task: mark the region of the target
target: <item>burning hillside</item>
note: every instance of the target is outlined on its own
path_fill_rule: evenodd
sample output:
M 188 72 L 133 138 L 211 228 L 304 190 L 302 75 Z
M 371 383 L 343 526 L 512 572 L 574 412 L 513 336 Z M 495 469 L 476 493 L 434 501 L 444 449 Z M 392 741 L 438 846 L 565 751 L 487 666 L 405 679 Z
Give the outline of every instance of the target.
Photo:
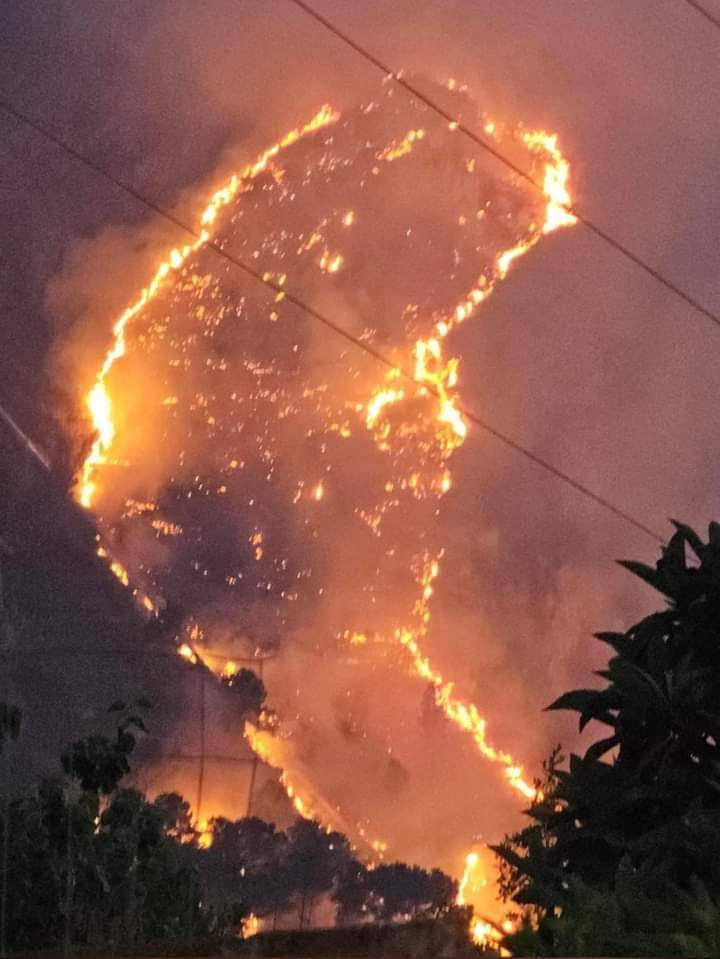
M 523 799 L 533 794 L 528 775 L 492 741 L 479 708 L 469 701 L 461 664 L 454 663 L 452 633 L 431 636 L 431 603 L 446 604 L 444 623 L 452 622 L 452 596 L 432 596 L 452 575 L 453 557 L 443 525 L 442 499 L 453 490 L 452 455 L 469 432 L 458 392 L 462 371 L 452 352 L 452 330 L 472 317 L 515 262 L 546 234 L 569 222 L 568 167 L 553 136 L 481 119 L 486 135 L 545 184 L 545 197 L 505 174 L 433 112 L 384 85 L 377 99 L 338 117 L 329 107 L 285 137 L 216 193 L 202 217 L 198 241 L 171 252 L 137 302 L 115 323 L 113 343 L 87 396 L 96 438 L 78 479 L 78 499 L 98 517 L 104 555 L 149 611 L 169 605 L 182 623 L 178 647 L 231 675 L 237 658 L 275 653 L 265 678 L 280 723 L 272 731 L 246 730 L 253 749 L 284 770 L 287 789 L 301 789 L 296 808 L 347 830 L 350 836 L 419 862 L 458 871 L 473 837 L 492 828 L 483 758 L 497 765 L 498 789 L 513 788 Z M 478 106 L 451 81 L 440 93 L 452 113 L 477 126 Z M 337 335 L 297 305 L 298 297 L 369 348 L 366 352 Z M 267 282 L 258 282 L 207 244 L 247 264 Z M 447 677 L 428 656 L 438 654 L 454 671 Z

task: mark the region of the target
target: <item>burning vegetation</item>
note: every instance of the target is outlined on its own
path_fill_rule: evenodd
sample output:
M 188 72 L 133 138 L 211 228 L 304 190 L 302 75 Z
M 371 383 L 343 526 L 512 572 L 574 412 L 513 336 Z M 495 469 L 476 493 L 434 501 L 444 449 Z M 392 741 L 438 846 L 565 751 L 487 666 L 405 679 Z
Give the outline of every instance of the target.
M 95 437 L 77 478 L 77 499 L 95 514 L 101 532 L 98 551 L 150 616 L 170 608 L 178 619 L 178 654 L 232 678 L 236 658 L 276 654 L 265 681 L 278 719 L 267 727 L 245 724 L 245 739 L 261 758 L 282 769 L 282 782 L 298 813 L 342 830 L 372 858 L 385 852 L 462 872 L 462 855 L 485 824 L 449 816 L 447 790 L 479 787 L 468 771 L 474 754 L 496 765 L 504 783 L 526 801 L 536 794 L 530 778 L 517 761 L 493 742 L 460 667 L 451 679 L 435 660 L 430 613 L 439 581 L 452 578 L 452 556 L 445 540 L 440 507 L 453 488 L 452 458 L 470 429 L 460 400 L 461 363 L 453 351 L 453 331 L 474 317 L 499 282 L 542 237 L 572 222 L 568 167 L 555 135 L 482 118 L 486 135 L 544 185 L 542 197 L 519 178 L 501 175 L 480 150 L 421 103 L 403 98 L 387 83 L 374 100 L 340 115 L 327 106 L 274 144 L 210 198 L 194 241 L 172 250 L 134 304 L 114 323 L 111 344 L 85 397 Z M 418 729 L 418 694 L 409 695 L 409 677 L 418 680 L 429 725 L 444 716 L 445 756 L 418 756 L 418 740 L 436 733 Z M 450 112 L 472 124 L 479 111 L 465 89 L 452 82 L 439 93 Z M 461 887 L 461 902 L 481 900 L 478 856 L 470 853 Z M 297 298 L 332 319 L 368 352 L 337 336 L 298 306 Z M 264 283 L 246 274 L 220 253 L 248 264 Z M 452 641 L 446 636 L 442 662 L 452 662 Z

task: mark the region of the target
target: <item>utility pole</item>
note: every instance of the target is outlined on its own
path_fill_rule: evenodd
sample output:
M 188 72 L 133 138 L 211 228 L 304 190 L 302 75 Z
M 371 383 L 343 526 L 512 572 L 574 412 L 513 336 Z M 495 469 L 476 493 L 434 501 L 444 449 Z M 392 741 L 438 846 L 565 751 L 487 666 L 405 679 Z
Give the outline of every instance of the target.
M 199 755 L 200 757 L 199 764 L 197 794 L 196 803 L 196 818 L 199 823 L 202 817 L 201 815 L 203 796 L 204 778 L 205 774 L 206 732 L 206 667 L 202 664 L 199 669 L 200 675 L 200 717 L 199 732 L 200 744 Z
M 7 920 L 8 874 L 10 827 L 10 779 L 9 746 L 12 736 L 9 694 L 10 690 L 9 657 L 11 642 L 11 632 L 9 614 L 5 604 L 3 577 L 3 554 L 10 551 L 0 536 L 0 650 L 1 666 L 5 678 L 2 708 L 4 712 L 0 729 L 0 749 L 3 755 L 2 838 L 2 846 L 0 864 L 0 959 L 7 959 Z
M 251 816 L 254 792 L 256 781 L 259 762 L 259 755 L 254 751 L 248 794 L 246 813 L 246 818 Z M 265 660 L 275 658 L 271 656 L 255 657 L 254 662 L 259 663 L 259 676 L 264 685 L 264 664 Z
M 73 772 L 73 755 L 71 746 L 70 755 L 70 780 L 66 790 L 66 858 L 65 909 L 63 944 L 63 956 L 67 957 L 71 952 L 72 932 L 72 913 L 74 882 L 74 871 L 72 851 L 73 841 L 73 826 L 72 822 L 73 806 L 73 782 L 72 778 Z
M 246 812 L 246 816 L 248 819 L 251 815 L 253 797 L 257 774 L 259 759 L 257 752 L 254 752 L 251 771 Z M 259 675 L 262 682 L 263 679 L 263 673 L 264 659 L 259 659 Z

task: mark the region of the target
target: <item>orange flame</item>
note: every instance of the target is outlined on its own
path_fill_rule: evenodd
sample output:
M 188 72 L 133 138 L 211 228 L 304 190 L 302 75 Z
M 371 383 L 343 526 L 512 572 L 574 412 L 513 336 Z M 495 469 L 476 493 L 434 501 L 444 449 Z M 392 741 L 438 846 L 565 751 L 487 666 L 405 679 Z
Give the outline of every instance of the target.
M 544 172 L 543 190 L 547 198 L 546 215 L 542 232 L 547 234 L 563 226 L 571 225 L 577 222 L 577 218 L 571 211 L 571 199 L 569 187 L 570 166 L 559 149 L 557 134 L 549 134 L 543 131 L 524 133 L 523 138 L 524 143 L 535 152 L 545 152 L 547 159 Z
M 241 938 L 244 940 L 248 939 L 258 934 L 262 928 L 262 920 L 254 914 L 252 913 L 242 920 L 241 929 Z
M 491 884 L 484 872 L 483 863 L 479 854 L 472 850 L 466 857 L 463 873 L 459 884 L 456 902 L 458 906 L 472 905 L 475 909 L 481 901 L 487 897 Z M 515 927 L 513 922 L 507 918 L 499 924 L 475 915 L 471 921 L 470 932 L 474 943 L 479 946 L 497 946 L 505 934 L 512 932 Z M 500 956 L 511 956 L 510 952 L 502 946 L 500 952 Z
M 201 819 L 195 826 L 198 836 L 197 842 L 200 849 L 208 849 L 212 846 L 213 840 L 213 833 L 206 819 Z
M 458 893 L 456 899 L 456 904 L 460 906 L 467 904 L 467 894 L 471 879 L 472 874 L 475 870 L 479 862 L 479 855 L 475 852 L 470 852 L 466 857 L 464 871 L 458 887 Z

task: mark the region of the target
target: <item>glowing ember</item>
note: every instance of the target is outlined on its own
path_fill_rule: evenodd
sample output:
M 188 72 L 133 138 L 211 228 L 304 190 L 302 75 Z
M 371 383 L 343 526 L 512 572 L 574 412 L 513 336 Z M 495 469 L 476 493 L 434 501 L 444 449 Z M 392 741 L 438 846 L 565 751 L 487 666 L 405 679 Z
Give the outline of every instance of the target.
M 188 644 L 184 643 L 178 647 L 178 652 L 181 657 L 185 659 L 194 664 L 198 662 L 197 656 L 193 650 Z

